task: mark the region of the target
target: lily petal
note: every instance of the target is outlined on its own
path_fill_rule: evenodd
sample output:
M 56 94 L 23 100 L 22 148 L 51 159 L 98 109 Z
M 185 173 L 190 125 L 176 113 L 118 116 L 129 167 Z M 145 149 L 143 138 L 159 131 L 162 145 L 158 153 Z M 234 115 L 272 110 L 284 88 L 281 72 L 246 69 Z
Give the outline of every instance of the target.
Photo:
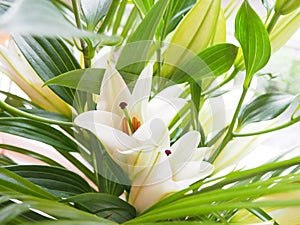
M 124 102 L 128 103 L 130 99 L 131 95 L 129 90 L 125 82 L 122 77 L 117 70 L 113 68 L 110 64 L 108 64 L 107 69 L 104 75 L 101 87 L 100 92 L 99 100 L 97 105 L 97 109 L 100 110 L 112 112 L 122 117 L 123 113 L 119 106 L 120 102 Z
M 74 123 L 94 133 L 101 141 L 104 146 L 112 156 L 116 150 L 125 150 L 135 148 L 140 145 L 139 144 L 134 137 L 129 136 L 123 132 L 108 125 L 110 123 L 109 120 L 114 124 L 114 118 L 120 119 L 117 115 L 113 114 L 109 115 L 102 112 L 101 113 L 95 112 L 88 112 L 80 114 L 77 118 L 76 116 Z M 100 122 L 102 119 L 98 115 L 105 115 L 110 119 L 106 122 L 107 126 Z
M 169 157 L 170 164 L 173 172 L 175 174 L 183 168 L 184 164 L 190 161 L 195 152 L 200 141 L 200 136 L 198 132 L 194 131 L 190 131 L 184 135 L 178 140 L 175 142 L 171 148 L 171 154 Z
M 133 90 L 131 100 L 129 104 L 130 106 L 130 114 L 135 117 L 139 118 L 144 122 L 146 121 L 147 113 L 147 111 L 146 111 L 149 98 L 151 92 L 152 80 L 153 68 L 152 70 L 153 64 L 148 64 L 143 70 L 137 81 Z
M 203 161 L 199 162 L 191 162 L 185 163 L 182 167 L 177 173 L 173 175 L 173 179 L 174 181 L 178 181 L 183 188 L 208 176 L 214 171 L 214 166 L 211 164 L 207 162 Z
M 148 119 L 159 118 L 161 118 L 167 126 L 170 123 L 174 117 L 186 103 L 187 102 L 183 99 L 177 98 L 166 98 L 159 96 L 155 96 L 148 104 Z

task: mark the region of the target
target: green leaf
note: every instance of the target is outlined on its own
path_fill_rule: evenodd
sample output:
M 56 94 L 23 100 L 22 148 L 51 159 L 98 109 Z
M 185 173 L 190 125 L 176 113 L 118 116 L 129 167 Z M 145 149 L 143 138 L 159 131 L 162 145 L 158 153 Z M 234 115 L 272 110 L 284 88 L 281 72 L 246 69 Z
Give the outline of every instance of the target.
M 16 164 L 13 160 L 1 153 L 0 156 L 0 167 L 10 165 L 14 165 Z M 0 148 L 2 148 L 1 145 L 0 143 Z
M 139 10 L 141 14 L 145 16 L 149 12 L 152 7 L 154 3 L 154 1 L 152 0 L 132 0 L 132 1 Z
M 100 222 L 85 220 L 76 221 L 72 220 L 56 220 L 54 221 L 49 221 L 43 222 L 39 221 L 38 225 L 103 225 L 103 222 Z M 28 223 L 22 223 L 22 225 L 32 225 L 32 223 L 30 222 Z
M 163 55 L 164 59 L 164 63 L 162 69 L 162 76 L 167 77 L 171 77 L 176 67 L 190 59 L 200 52 L 207 48 L 210 44 L 211 40 L 214 36 L 221 8 L 220 0 L 211 1 L 207 0 L 199 0 L 187 14 L 182 20 L 175 30 L 170 42 L 170 44 L 166 50 Z
M 61 121 L 70 122 L 70 119 L 65 116 L 64 115 L 53 112 L 48 111 L 40 109 L 32 109 L 22 108 L 18 108 L 24 112 L 30 113 L 30 114 L 41 117 L 53 120 Z
M 38 186 L 29 181 L 14 173 L 4 168 L 0 168 L 0 192 L 9 192 L 9 193 L 13 192 L 25 194 L 38 197 L 40 198 L 55 199 L 55 197 L 49 193 Z
M 165 20 L 164 20 L 166 28 L 166 34 L 167 34 L 174 30 L 179 23 L 188 12 L 193 6 L 195 4 L 196 0 L 190 0 L 182 1 L 172 0 L 169 5 L 167 9 L 167 11 L 165 15 Z
M 0 222 L 1 224 L 5 224 L 14 218 L 25 212 L 29 211 L 29 205 L 23 204 L 9 204 L 9 205 L 5 207 L 0 210 Z
M 56 77 L 49 80 L 44 84 L 47 85 L 57 85 L 72 88 L 78 90 L 85 91 L 90 93 L 99 94 L 100 92 L 100 88 L 103 76 L 104 76 L 105 70 L 103 69 L 98 69 L 92 68 L 94 69 L 88 68 L 90 69 L 81 69 L 68 72 L 62 74 Z
M 151 9 L 139 25 L 135 31 L 131 35 L 128 39 L 127 44 L 123 49 L 117 63 L 117 69 L 123 73 L 121 74 L 126 74 L 125 78 L 126 77 L 132 75 L 134 80 L 140 73 L 144 67 L 145 63 L 148 59 L 148 56 L 150 48 L 153 43 L 152 42 L 153 38 L 163 16 L 165 10 L 168 4 L 169 0 L 159 0 Z
M 235 36 L 239 42 L 241 46 L 243 52 L 246 70 L 246 78 L 245 82 L 246 86 L 249 85 L 253 75 L 267 64 L 271 54 L 271 48 L 268 34 L 263 23 L 260 18 L 256 13 L 251 7 L 248 2 L 249 1 L 244 1 L 237 14 L 235 22 Z
M 216 77 L 221 75 L 228 71 L 232 66 L 237 54 L 238 48 L 232 44 L 225 43 L 223 44 L 218 44 L 208 48 L 201 52 L 195 57 L 194 57 L 182 66 L 178 67 L 181 69 L 175 72 L 171 79 L 177 83 L 187 82 L 200 82 L 203 78 L 212 77 Z
M 86 209 L 91 213 L 104 218 L 114 221 L 118 223 L 123 223 L 129 220 L 134 218 L 136 215 L 136 210 L 131 205 L 117 197 L 112 195 L 100 193 L 86 193 L 69 198 L 63 201 L 68 202 L 73 202 L 78 205 Z
M 288 94 L 282 93 L 266 93 L 268 94 L 264 94 L 257 97 L 252 101 L 241 109 L 238 119 L 238 127 L 242 127 L 248 124 L 263 121 L 270 120 L 275 118 L 284 112 L 289 106 L 292 102 L 294 98 L 294 96 Z
M 14 39 L 19 48 L 29 63 L 43 81 L 47 82 L 46 81 L 66 72 L 77 69 L 80 69 L 80 66 L 74 56 L 63 41 L 58 39 L 49 39 L 33 37 L 28 36 L 24 37 L 15 34 Z M 60 87 L 56 86 L 57 87 L 50 87 L 54 92 L 69 104 L 73 106 L 74 100 L 74 90 L 67 88 Z
M 0 131 L 5 133 L 9 133 L 15 135 L 42 142 L 54 147 L 65 151 L 69 151 L 74 152 L 78 151 L 78 146 L 73 141 L 60 131 L 50 126 L 43 123 L 39 123 L 31 120 L 19 118 L 3 117 L 0 120 Z
M 84 15 L 86 23 L 87 23 L 87 30 L 92 31 L 94 31 L 95 28 L 99 22 L 106 14 L 111 4 L 112 0 L 92 0 L 94 1 L 86 0 L 81 0 L 80 3 L 81 9 Z
M 106 193 L 118 196 L 123 193 L 125 188 L 128 192 L 128 186 L 131 184 L 128 177 L 118 164 L 116 164 L 107 152 L 97 137 L 91 132 L 87 130 L 81 129 L 83 130 L 78 130 L 78 134 L 76 138 L 80 143 L 84 145 L 89 152 L 89 154 L 84 154 L 86 160 L 92 165 L 94 169 L 96 174 L 99 174 L 98 185 L 100 192 Z M 83 138 L 87 136 L 87 134 L 89 138 Z
M 16 199 L 23 202 L 15 205 L 24 205 L 20 207 L 26 207 L 31 210 L 38 210 L 43 213 L 49 215 L 51 219 L 54 218 L 53 222 L 59 223 L 61 221 L 68 220 L 70 225 L 74 221 L 78 224 L 77 222 L 81 222 L 81 224 L 86 224 L 83 222 L 88 221 L 92 224 L 99 224 L 117 225 L 113 222 L 99 217 L 81 210 L 76 209 L 70 206 L 56 201 L 37 198 L 26 195 L 16 195 L 12 194 L 8 196 L 12 199 Z M 44 223 L 40 221 L 36 224 L 41 224 Z M 44 224 L 47 224 L 46 220 Z
M 18 0 L 14 5 L 7 10 L 7 12 L 2 15 L 0 19 L 0 29 L 13 34 L 26 35 L 30 35 L 48 37 L 58 37 L 58 36 L 67 38 L 78 37 L 85 37 L 94 38 L 100 40 L 102 45 L 109 45 L 119 43 L 122 39 L 118 36 L 111 36 L 111 37 L 101 34 L 97 34 L 80 30 L 70 23 L 65 17 L 51 1 L 47 0 Z
M 84 179 L 75 173 L 65 169 L 57 167 L 46 166 L 36 165 L 20 165 L 16 166 L 10 166 L 4 167 L 11 171 L 28 180 L 44 189 L 55 196 L 60 197 L 68 197 L 87 192 L 91 192 L 93 190 Z
M 22 154 L 36 159 L 46 163 L 49 165 L 51 165 L 59 167 L 64 167 L 61 165 L 57 162 L 46 156 L 42 154 L 37 153 L 26 149 L 17 147 L 15 146 L 3 144 L 0 144 L 0 148 L 8 150 L 14 152 Z M 9 165 L 14 165 L 15 163 L 11 164 L 6 164 Z

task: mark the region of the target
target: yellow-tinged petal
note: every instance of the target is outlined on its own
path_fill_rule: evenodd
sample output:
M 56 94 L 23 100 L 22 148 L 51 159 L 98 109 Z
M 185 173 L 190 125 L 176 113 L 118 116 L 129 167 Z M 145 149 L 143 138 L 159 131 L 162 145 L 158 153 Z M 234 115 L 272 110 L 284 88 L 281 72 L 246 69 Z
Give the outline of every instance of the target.
M 0 66 L 0 70 L 4 73 L 24 91 L 29 97 L 32 101 L 46 110 L 63 114 L 71 117 L 71 110 L 70 106 L 54 93 L 51 89 L 47 87 L 43 87 L 44 82 L 38 76 L 30 66 L 24 57 L 18 50 L 14 44 L 15 43 L 11 43 L 7 48 L 0 46 L 0 60 L 2 64 Z
M 171 40 L 169 46 L 164 53 L 164 64 L 162 68 L 162 76 L 166 77 L 170 77 L 177 66 L 184 61 L 193 56 L 193 53 L 196 54 L 208 47 L 210 43 L 216 32 L 217 24 L 221 8 L 220 0 L 199 0 L 184 18 L 177 27 Z

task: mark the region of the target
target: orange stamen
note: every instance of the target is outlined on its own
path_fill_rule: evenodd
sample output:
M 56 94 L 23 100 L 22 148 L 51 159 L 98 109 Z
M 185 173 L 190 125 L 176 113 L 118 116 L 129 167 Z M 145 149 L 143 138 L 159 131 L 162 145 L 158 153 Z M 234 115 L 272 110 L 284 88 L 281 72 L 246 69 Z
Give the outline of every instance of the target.
M 123 132 L 129 135 L 130 135 L 128 125 L 127 119 L 125 118 L 123 118 L 122 123 L 122 128 Z
M 132 123 L 134 132 L 141 126 L 141 122 L 135 117 L 132 118 Z

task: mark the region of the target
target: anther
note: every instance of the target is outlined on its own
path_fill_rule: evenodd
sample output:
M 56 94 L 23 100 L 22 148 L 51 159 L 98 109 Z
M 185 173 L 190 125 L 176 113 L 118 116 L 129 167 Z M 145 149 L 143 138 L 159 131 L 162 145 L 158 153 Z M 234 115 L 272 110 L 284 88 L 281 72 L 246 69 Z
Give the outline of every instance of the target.
M 167 149 L 166 151 L 165 149 L 165 153 L 168 157 L 171 153 L 172 154 L 171 150 Z

